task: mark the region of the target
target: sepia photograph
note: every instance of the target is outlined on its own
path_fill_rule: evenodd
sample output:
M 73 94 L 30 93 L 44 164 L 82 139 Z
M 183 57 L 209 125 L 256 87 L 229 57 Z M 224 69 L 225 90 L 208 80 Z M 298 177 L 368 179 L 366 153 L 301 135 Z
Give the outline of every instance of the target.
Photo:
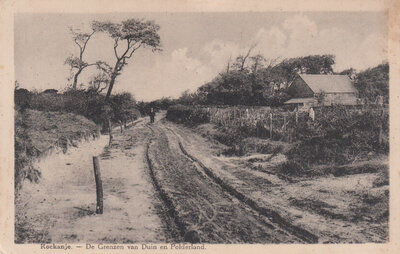
M 169 10 L 161 12 L 20 12 L 13 15 L 14 64 L 13 97 L 13 215 L 13 243 L 17 246 L 36 244 L 38 250 L 159 250 L 166 246 L 171 250 L 201 251 L 211 245 L 342 244 L 385 244 L 389 242 L 390 192 L 389 170 L 390 130 L 389 117 L 389 71 L 392 67 L 389 57 L 389 20 L 387 11 L 283 11 L 199 12 Z

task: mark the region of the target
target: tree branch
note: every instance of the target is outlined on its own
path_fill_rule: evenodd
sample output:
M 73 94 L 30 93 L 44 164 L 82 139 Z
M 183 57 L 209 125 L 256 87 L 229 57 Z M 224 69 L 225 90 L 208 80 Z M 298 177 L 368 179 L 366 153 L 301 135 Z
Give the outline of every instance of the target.
M 116 38 L 114 42 L 114 52 L 117 59 L 117 60 L 121 59 L 118 57 L 117 51 L 118 43 L 119 38 Z
M 252 50 L 254 49 L 255 45 L 252 45 L 249 49 L 247 53 L 243 58 L 241 66 L 241 71 L 245 70 L 244 69 L 245 62 L 246 60 L 249 56 Z
M 81 51 L 82 51 L 82 47 L 77 41 L 77 39 L 74 39 L 75 44 L 77 44 L 79 46 L 80 50 Z
M 87 36 L 89 37 L 87 37 L 85 42 L 84 43 L 83 47 L 82 52 L 84 52 L 87 44 L 91 37 L 95 32 L 94 30 L 90 35 Z
M 131 44 L 130 46 L 131 41 L 128 39 L 127 42 L 127 48 L 121 57 L 121 59 L 125 59 L 126 57 L 126 55 L 131 48 Z
M 131 58 L 131 57 L 135 51 L 141 47 L 143 43 L 141 42 L 137 47 L 133 48 L 132 52 L 128 55 L 130 56 L 125 57 L 128 59 Z
M 104 88 L 98 89 L 98 93 L 100 93 L 108 87 L 108 84 L 104 84 L 106 85 L 103 87 Z M 99 87 L 100 88 L 100 84 Z
M 98 63 L 94 63 L 90 64 L 86 64 L 85 68 L 90 66 L 94 66 L 94 65 L 98 66 Z

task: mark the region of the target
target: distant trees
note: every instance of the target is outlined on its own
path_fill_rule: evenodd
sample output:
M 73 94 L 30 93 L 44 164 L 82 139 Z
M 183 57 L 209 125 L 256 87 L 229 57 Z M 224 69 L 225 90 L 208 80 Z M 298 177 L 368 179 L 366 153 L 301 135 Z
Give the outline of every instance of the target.
M 330 55 L 317 55 L 287 59 L 278 63 L 278 59 L 266 59 L 260 54 L 251 55 L 251 47 L 245 55 L 237 57 L 235 62 L 228 68 L 226 72 L 221 73 L 211 81 L 202 86 L 194 93 L 184 92 L 178 101 L 182 104 L 188 105 L 193 104 L 241 105 L 280 106 L 290 98 L 286 91 L 287 87 L 293 80 L 298 73 L 315 74 L 329 74 L 333 72 L 334 56 Z
M 186 105 L 190 105 L 195 103 L 195 94 L 191 93 L 190 90 L 185 90 L 181 95 L 178 100 L 178 103 Z
M 379 95 L 384 98 L 384 104 L 389 102 L 389 63 L 384 63 L 372 68 L 370 68 L 364 71 L 357 74 L 355 79 L 354 84 L 358 91 L 360 97 L 365 99 L 370 102 L 376 102 Z
M 258 55 L 252 56 L 250 58 L 251 64 L 250 69 L 251 67 L 251 72 L 255 74 L 259 69 L 264 67 L 264 64 L 266 61 L 265 57 L 260 54 L 256 54 Z
M 196 92 L 192 93 L 186 90 L 176 102 L 186 105 L 198 104 L 209 105 L 233 105 L 264 106 L 280 106 L 291 97 L 287 94 L 287 88 L 294 79 L 297 74 L 334 74 L 333 67 L 336 58 L 332 55 L 313 55 L 288 59 L 284 59 L 278 63 L 278 59 L 265 59 L 261 54 L 251 55 L 251 48 L 246 55 L 237 57 L 235 62 L 231 65 L 229 60 L 226 72 L 221 73 L 211 81 L 198 88 Z M 352 68 L 345 70 L 338 74 L 347 75 L 352 79 L 360 97 L 375 104 L 382 95 L 383 102 L 388 104 L 389 92 L 389 63 L 385 63 L 373 68 L 368 69 L 362 72 L 358 73 Z M 326 94 L 318 93 L 316 97 L 320 102 Z
M 110 101 L 113 112 L 113 121 L 122 124 L 126 125 L 127 120 L 132 120 L 137 109 L 136 108 L 136 102 L 130 93 L 125 92 L 123 93 L 116 94 L 112 96 Z
M 115 58 L 115 63 L 111 71 L 109 84 L 105 100 L 108 101 L 110 97 L 117 76 L 120 75 L 124 67 L 128 64 L 127 62 L 140 47 L 150 47 L 152 51 L 161 50 L 160 36 L 158 34 L 160 26 L 154 23 L 154 21 L 146 21 L 135 19 L 129 19 L 118 23 L 94 21 L 91 26 L 93 30 L 107 33 L 114 41 L 113 47 Z

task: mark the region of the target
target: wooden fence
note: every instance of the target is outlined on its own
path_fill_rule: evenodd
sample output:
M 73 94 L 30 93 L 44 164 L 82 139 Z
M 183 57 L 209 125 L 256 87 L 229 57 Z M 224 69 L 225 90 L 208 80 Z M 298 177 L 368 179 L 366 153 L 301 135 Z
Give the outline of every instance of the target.
M 206 107 L 202 109 L 207 111 L 210 119 L 210 122 L 225 127 L 232 127 L 240 130 L 249 132 L 253 136 L 291 142 L 296 139 L 298 132 L 298 125 L 307 121 L 318 121 L 319 117 L 323 117 L 323 108 L 315 108 L 314 116 L 313 118 L 309 111 L 289 111 L 281 109 L 273 109 L 269 107 L 227 107 L 223 108 L 213 107 Z M 344 108 L 345 112 L 355 113 L 357 112 L 362 113 L 366 111 L 372 111 L 377 112 L 383 118 L 385 114 L 388 114 L 388 109 L 385 105 L 381 106 L 374 105 L 370 106 L 355 106 L 353 107 L 349 106 Z

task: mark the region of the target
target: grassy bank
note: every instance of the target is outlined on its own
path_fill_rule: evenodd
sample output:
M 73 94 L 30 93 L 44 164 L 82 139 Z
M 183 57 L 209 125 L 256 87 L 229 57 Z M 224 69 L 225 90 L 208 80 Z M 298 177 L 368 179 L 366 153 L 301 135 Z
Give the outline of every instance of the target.
M 84 139 L 93 138 L 99 135 L 99 127 L 93 122 L 82 116 L 71 113 L 49 112 L 45 112 L 27 109 L 22 111 L 15 111 L 15 186 L 17 190 L 25 178 L 36 183 L 40 177 L 40 172 L 32 166 L 33 159 L 40 157 L 53 149 L 60 148 L 65 152 L 69 146 L 76 146 L 78 142 Z

